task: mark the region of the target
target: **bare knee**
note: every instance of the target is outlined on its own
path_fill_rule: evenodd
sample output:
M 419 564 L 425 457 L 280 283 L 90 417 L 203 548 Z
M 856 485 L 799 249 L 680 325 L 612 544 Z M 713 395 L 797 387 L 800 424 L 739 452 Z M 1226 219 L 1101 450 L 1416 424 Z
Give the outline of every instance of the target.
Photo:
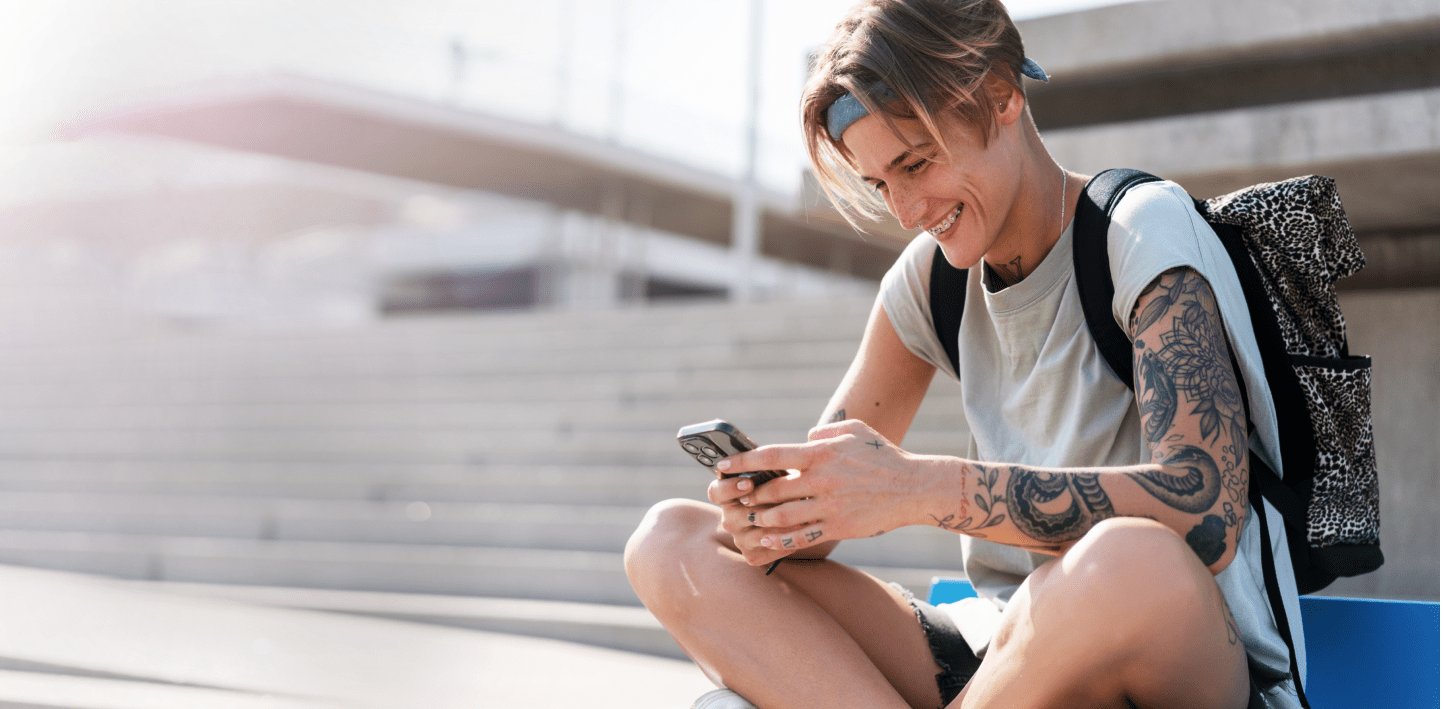
M 1142 518 L 1114 518 L 1098 523 L 1061 559 L 1060 566 L 1065 573 L 1109 593 L 1148 592 L 1155 589 L 1165 590 L 1180 582 L 1190 584 L 1212 576 L 1176 532 L 1158 522 Z
M 646 604 L 651 606 L 654 599 L 666 595 L 672 586 L 686 583 L 686 575 L 678 573 L 688 559 L 699 557 L 706 549 L 716 550 L 720 512 L 716 507 L 688 499 L 673 499 L 658 503 L 649 510 L 626 544 L 624 555 L 625 571 L 634 589 Z
M 1031 593 L 1061 615 L 1097 618 L 1108 626 L 1110 636 L 1118 640 L 1120 648 L 1135 647 L 1149 637 L 1156 637 L 1161 626 L 1177 625 L 1181 614 L 1193 612 L 1216 615 L 1221 596 L 1211 573 L 1175 532 L 1156 521 L 1138 518 L 1114 518 L 1100 523 L 1061 558 L 1037 578 L 1030 578 Z
M 1213 575 L 1176 532 L 1152 520 L 1119 518 L 1102 522 L 1060 560 L 1058 582 L 1078 606 L 1074 610 L 1097 619 L 1097 649 L 1103 657 L 1114 657 L 1131 691 L 1150 696 L 1173 696 L 1186 685 L 1195 698 L 1208 698 L 1201 706 L 1230 704 L 1247 685 L 1242 648 L 1230 626 L 1234 622 Z M 1210 681 L 1192 684 L 1206 676 Z
M 1116 518 L 1100 523 L 1062 557 L 1048 563 L 1033 574 L 1010 602 L 994 644 L 1025 654 L 1025 648 L 1008 648 L 1009 644 L 1042 642 L 1064 658 L 1082 658 L 1075 682 L 1094 685 L 1099 696 L 1112 696 L 1119 691 L 1143 704 L 1178 705 L 1178 697 L 1192 697 L 1187 704 L 1199 706 L 1229 706 L 1248 688 L 1243 651 L 1214 577 L 1181 538 L 1169 528 L 1148 519 Z

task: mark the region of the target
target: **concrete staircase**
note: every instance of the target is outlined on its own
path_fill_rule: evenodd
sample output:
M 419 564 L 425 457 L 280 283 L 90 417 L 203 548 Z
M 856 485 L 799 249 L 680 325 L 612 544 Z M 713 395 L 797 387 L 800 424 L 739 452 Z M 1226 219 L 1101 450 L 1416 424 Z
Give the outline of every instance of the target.
M 540 635 L 676 656 L 681 653 L 639 604 L 622 573 L 621 548 L 649 505 L 669 497 L 703 498 L 708 473 L 681 453 L 673 438 L 679 426 L 718 417 L 735 422 L 761 443 L 799 440 L 816 420 L 855 352 L 871 300 L 753 306 L 683 305 L 599 313 L 537 313 L 407 318 L 335 330 L 222 330 L 111 323 L 59 330 L 15 329 L 0 338 L 0 562 L 111 576 L 191 594 Z M 881 538 L 846 543 L 837 557 L 919 590 L 937 573 L 959 573 L 957 537 L 937 530 L 910 527 Z M 938 378 L 905 444 L 916 452 L 960 452 L 963 424 L 952 381 Z

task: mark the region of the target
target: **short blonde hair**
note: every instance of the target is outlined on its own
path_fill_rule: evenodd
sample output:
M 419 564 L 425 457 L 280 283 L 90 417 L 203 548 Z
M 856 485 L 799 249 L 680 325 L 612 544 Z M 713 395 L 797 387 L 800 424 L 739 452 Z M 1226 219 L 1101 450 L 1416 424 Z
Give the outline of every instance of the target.
M 907 141 L 896 126 L 897 119 L 917 119 L 935 143 L 947 153 L 941 122 L 945 117 L 979 130 L 985 145 L 997 123 L 990 75 L 1022 93 L 1021 69 L 1024 58 L 1022 39 L 1000 0 L 866 0 L 849 11 L 819 55 L 801 99 L 801 114 L 804 137 L 815 173 L 829 199 L 855 227 L 854 215 L 877 219 L 887 211 L 876 192 L 856 178 L 851 152 L 828 132 L 828 110 L 842 95 L 853 94 L 870 112 L 879 115 L 899 140 Z

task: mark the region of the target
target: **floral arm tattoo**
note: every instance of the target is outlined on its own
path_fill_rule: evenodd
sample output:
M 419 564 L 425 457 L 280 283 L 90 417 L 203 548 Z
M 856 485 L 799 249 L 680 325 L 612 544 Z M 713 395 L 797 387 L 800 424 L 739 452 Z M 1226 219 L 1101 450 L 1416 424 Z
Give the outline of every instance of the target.
M 1217 561 L 1226 552 L 1226 536 L 1231 530 L 1235 543 L 1241 535 L 1246 512 L 1248 443 L 1247 418 L 1234 359 L 1223 327 L 1221 313 L 1207 280 L 1191 269 L 1176 269 L 1166 272 L 1144 289 L 1130 322 L 1135 349 L 1135 389 L 1146 441 L 1156 462 L 1183 475 L 1155 471 L 1130 475 L 1137 483 L 1157 499 L 1182 512 L 1203 515 L 1185 538 L 1206 565 Z M 1197 438 L 1185 435 L 1185 430 L 1197 430 Z M 1225 498 L 1221 507 L 1216 506 L 1221 494 Z M 1156 338 L 1144 334 L 1161 330 Z

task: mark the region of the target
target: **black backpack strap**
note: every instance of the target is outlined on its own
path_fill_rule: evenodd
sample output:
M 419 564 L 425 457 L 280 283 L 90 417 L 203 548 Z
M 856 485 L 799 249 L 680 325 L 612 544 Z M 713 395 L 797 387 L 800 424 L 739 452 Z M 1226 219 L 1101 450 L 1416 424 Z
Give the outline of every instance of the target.
M 1085 186 L 1075 213 L 1074 232 L 1074 252 L 1075 278 L 1085 318 L 1092 336 L 1106 362 L 1119 378 L 1131 389 L 1134 385 L 1132 369 L 1133 349 L 1127 334 L 1118 327 L 1111 311 L 1114 289 L 1107 248 L 1107 234 L 1111 213 L 1125 192 L 1136 184 L 1161 180 L 1157 177 L 1139 170 L 1113 169 L 1098 173 Z
M 1295 380 L 1291 356 L 1286 350 L 1272 301 L 1237 226 L 1209 222 L 1229 255 L 1247 303 L 1266 378 L 1270 382 L 1290 382 Z M 1297 499 L 1282 504 L 1270 495 L 1272 486 L 1264 490 L 1265 495 L 1285 516 L 1288 523 L 1301 525 L 1306 531 L 1306 515 L 1302 513 L 1303 502 L 1311 493 L 1312 474 L 1316 456 L 1316 445 L 1307 403 L 1300 387 L 1271 386 L 1281 445 L 1285 450 L 1282 474 L 1276 476 L 1294 489 Z M 1301 512 L 1293 520 L 1285 508 L 1298 508 Z M 1195 202 L 1199 212 L 1207 219 L 1203 202 Z
M 1267 470 L 1269 466 L 1255 453 L 1250 450 L 1250 458 L 1251 470 L 1249 486 L 1250 503 L 1259 520 L 1262 568 L 1266 590 L 1277 629 L 1289 650 L 1290 671 L 1302 709 L 1311 709 L 1303 688 L 1291 629 L 1278 582 L 1269 527 L 1259 479 L 1269 477 L 1271 473 L 1253 473 L 1252 470 Z
M 950 360 L 955 376 L 960 376 L 960 365 L 958 340 L 966 293 L 968 270 L 955 268 L 947 260 L 939 245 L 935 250 L 930 273 L 929 292 L 929 304 L 934 330 Z

